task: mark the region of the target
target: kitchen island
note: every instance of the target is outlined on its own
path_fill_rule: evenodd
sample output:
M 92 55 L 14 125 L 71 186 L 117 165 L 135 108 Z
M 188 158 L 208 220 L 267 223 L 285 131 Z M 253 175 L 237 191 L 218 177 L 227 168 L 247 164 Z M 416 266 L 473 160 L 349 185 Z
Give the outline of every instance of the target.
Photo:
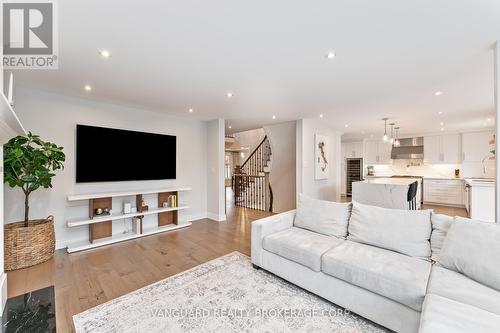
M 421 188 L 422 180 L 418 178 L 370 178 L 352 184 L 352 200 L 364 204 L 377 206 L 386 208 L 403 209 L 409 209 L 407 198 L 408 190 L 411 183 L 418 182 L 419 185 L 416 197 L 417 209 L 420 209 L 421 199 Z

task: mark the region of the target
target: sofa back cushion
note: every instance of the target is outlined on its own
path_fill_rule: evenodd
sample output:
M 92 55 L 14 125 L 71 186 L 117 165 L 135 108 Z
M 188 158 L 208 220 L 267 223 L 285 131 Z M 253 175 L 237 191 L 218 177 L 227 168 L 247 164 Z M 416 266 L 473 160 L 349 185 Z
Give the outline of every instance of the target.
M 464 218 L 456 217 L 447 234 L 438 262 L 444 267 L 465 275 L 474 280 L 497 290 L 500 290 L 500 227 L 496 224 L 476 221 Z
M 310 198 L 300 193 L 296 216 L 294 222 L 294 226 L 329 236 L 333 236 L 341 238 L 345 238 L 347 235 L 347 227 L 351 211 L 351 203 L 340 203 L 321 200 Z
M 431 259 L 434 261 L 438 261 L 439 257 L 445 238 L 450 227 L 455 218 L 451 216 L 440 214 L 436 214 L 432 213 L 431 217 L 432 227 L 432 232 L 430 241 L 432 254 Z
M 349 234 L 348 239 L 357 242 L 375 246 L 394 251 L 414 257 L 429 259 L 431 255 L 431 250 L 429 241 L 432 229 L 431 224 L 431 210 L 406 210 L 390 209 L 366 205 L 354 202 L 348 230 Z

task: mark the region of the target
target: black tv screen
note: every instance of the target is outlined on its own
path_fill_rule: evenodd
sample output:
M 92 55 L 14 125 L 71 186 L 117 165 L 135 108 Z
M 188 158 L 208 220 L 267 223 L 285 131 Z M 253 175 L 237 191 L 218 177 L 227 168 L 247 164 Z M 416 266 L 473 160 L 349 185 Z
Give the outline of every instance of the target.
M 171 179 L 176 179 L 176 136 L 149 133 L 82 125 L 77 125 L 76 136 L 76 183 L 91 182 L 103 182 Z

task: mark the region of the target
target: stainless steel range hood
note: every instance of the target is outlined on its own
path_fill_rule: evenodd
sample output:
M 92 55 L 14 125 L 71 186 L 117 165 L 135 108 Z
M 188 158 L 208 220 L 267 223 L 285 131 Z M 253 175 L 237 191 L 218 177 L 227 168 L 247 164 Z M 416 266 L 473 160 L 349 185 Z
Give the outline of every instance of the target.
M 391 158 L 394 159 L 424 159 L 424 141 L 423 137 L 415 137 L 413 138 L 405 138 L 399 139 L 400 143 L 400 147 L 392 147 Z

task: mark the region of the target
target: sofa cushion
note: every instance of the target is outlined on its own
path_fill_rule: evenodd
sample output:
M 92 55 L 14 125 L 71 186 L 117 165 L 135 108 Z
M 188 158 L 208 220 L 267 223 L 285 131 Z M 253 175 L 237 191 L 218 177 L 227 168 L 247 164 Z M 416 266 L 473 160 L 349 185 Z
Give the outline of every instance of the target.
M 425 258 L 430 258 L 431 252 L 429 239 L 432 231 L 430 215 L 431 215 L 431 210 L 405 210 L 389 209 L 366 205 L 354 202 L 348 230 L 349 234 L 348 239 L 357 242 L 372 245 L 416 257 Z
M 447 268 L 466 275 L 474 280 L 486 285 L 500 291 L 500 267 L 499 263 L 500 253 L 500 226 L 491 223 L 481 222 L 463 218 L 456 217 L 447 234 L 439 259 L 439 263 L 443 266 Z
M 441 296 L 485 310 L 500 315 L 500 292 L 479 283 L 469 278 L 464 275 L 445 268 L 433 265 L 427 291 L 427 293 L 435 294 Z
M 431 259 L 435 261 L 438 261 L 439 256 L 446 236 L 449 229 L 454 219 L 452 216 L 445 215 L 441 214 L 436 214 L 432 213 L 431 217 L 432 227 L 432 232 L 430 241 L 431 249 L 432 254 Z
M 263 241 L 263 248 L 268 251 L 308 267 L 315 271 L 320 271 L 321 267 L 321 256 L 330 249 L 340 244 L 345 241 L 335 237 L 323 235 L 299 228 L 292 227 L 292 228 L 266 236 Z
M 322 260 L 322 271 L 326 274 L 330 275 L 388 298 L 405 305 L 419 312 L 425 295 L 429 275 L 431 270 L 431 263 L 422 259 L 414 258 L 394 252 L 371 246 L 348 241 L 345 242 L 325 253 Z
M 351 211 L 351 203 L 340 203 L 321 200 L 310 198 L 300 193 L 297 211 L 294 223 L 294 226 L 312 231 L 329 236 L 335 236 L 341 238 L 345 238 L 347 235 L 347 227 Z
M 500 332 L 500 316 L 496 314 L 462 303 L 438 295 L 428 294 L 425 298 L 421 317 L 419 333 L 468 333 L 472 332 L 491 333 L 496 333 Z

